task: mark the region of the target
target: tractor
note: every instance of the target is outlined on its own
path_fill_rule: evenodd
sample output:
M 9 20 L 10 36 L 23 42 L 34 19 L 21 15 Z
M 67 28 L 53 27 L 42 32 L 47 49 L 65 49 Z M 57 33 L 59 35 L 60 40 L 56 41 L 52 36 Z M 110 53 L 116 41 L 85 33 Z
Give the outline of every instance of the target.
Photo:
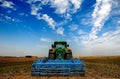
M 51 47 L 53 48 L 49 50 L 49 53 L 48 58 L 51 59 L 56 60 L 54 59 L 59 59 L 59 58 L 61 54 L 62 59 L 71 59 L 72 57 L 72 52 L 68 47 L 70 46 L 66 43 L 68 42 L 62 41 L 55 41 L 54 44 L 53 43 Z
M 84 76 L 85 74 L 85 66 L 84 61 L 83 61 L 79 59 L 75 59 L 73 58 L 71 49 L 68 48 L 69 46 L 66 41 L 54 41 L 54 44 L 52 44 L 51 49 L 49 49 L 48 57 L 44 57 L 44 59 L 40 59 L 40 58 L 37 60 L 33 62 L 31 70 L 31 74 L 32 76 L 39 75 L 39 76 L 44 75 L 80 75 Z

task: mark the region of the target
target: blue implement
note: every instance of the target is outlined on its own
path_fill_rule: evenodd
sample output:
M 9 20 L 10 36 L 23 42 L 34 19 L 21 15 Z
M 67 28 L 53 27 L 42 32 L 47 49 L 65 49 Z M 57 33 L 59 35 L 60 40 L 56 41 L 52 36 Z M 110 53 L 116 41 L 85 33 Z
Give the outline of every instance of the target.
M 84 62 L 79 59 L 74 59 L 72 58 L 68 60 L 59 59 L 51 60 L 45 57 L 43 60 L 39 59 L 36 61 L 35 60 L 33 64 L 32 65 L 31 71 L 31 75 L 78 75 L 76 74 L 84 76 L 85 74 L 85 69 Z

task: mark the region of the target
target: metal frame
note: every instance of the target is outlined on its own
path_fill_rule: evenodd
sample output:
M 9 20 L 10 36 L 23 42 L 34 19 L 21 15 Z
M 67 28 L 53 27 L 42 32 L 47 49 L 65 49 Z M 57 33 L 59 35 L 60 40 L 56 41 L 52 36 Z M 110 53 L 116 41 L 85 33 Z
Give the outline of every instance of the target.
M 72 75 L 76 74 L 85 75 L 85 69 L 84 62 L 79 59 L 74 60 L 73 58 L 69 60 L 62 60 L 64 59 L 58 60 L 59 59 L 54 60 L 50 60 L 46 58 L 42 59 L 44 60 L 39 59 L 32 64 L 31 73 L 31 75 Z

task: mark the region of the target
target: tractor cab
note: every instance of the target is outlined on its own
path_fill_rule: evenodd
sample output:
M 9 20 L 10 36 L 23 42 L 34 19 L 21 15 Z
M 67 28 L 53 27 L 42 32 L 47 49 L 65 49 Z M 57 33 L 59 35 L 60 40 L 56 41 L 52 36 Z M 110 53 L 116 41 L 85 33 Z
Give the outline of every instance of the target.
M 72 51 L 69 49 L 68 48 L 69 46 L 66 41 L 55 41 L 53 45 L 52 43 L 52 49 L 49 50 L 48 58 L 50 59 L 54 59 L 52 60 L 57 59 L 61 59 L 59 58 L 66 59 L 71 59 L 72 57 Z
M 52 43 L 52 48 L 65 48 L 69 47 L 69 46 L 66 41 L 55 41 L 53 45 Z

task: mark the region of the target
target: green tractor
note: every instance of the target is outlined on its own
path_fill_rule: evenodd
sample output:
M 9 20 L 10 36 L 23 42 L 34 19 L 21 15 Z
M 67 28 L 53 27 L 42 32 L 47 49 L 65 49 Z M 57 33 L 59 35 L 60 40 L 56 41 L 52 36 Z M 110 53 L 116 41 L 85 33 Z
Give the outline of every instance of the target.
M 52 43 L 52 49 L 49 49 L 49 51 L 48 58 L 53 60 L 58 59 L 66 59 L 67 60 L 72 58 L 72 51 L 68 48 L 69 46 L 66 41 L 55 41 L 53 45 Z
M 53 45 L 52 43 L 52 47 L 53 48 L 49 49 L 49 52 L 48 57 L 44 57 L 44 59 L 39 59 L 32 64 L 31 73 L 31 75 L 41 75 L 39 76 L 44 75 L 42 76 L 49 75 L 47 76 L 52 75 L 65 75 L 63 76 L 70 75 L 80 75 L 84 76 L 85 74 L 86 69 L 85 71 L 84 61 L 83 61 L 79 59 L 74 59 L 72 56 L 72 51 L 68 48 L 69 46 L 66 41 L 55 41 Z

